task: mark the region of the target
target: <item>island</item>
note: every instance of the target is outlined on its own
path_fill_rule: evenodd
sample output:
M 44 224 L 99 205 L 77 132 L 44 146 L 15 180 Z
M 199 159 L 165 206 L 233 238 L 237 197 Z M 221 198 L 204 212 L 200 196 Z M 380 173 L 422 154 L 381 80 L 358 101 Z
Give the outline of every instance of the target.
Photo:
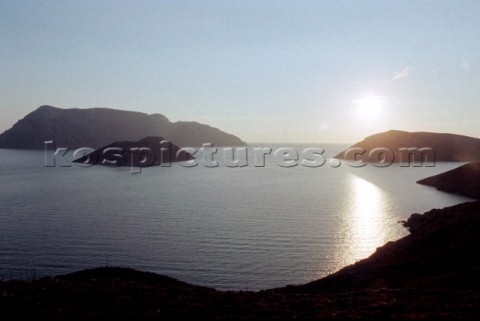
M 149 136 L 160 136 L 175 143 L 181 147 L 198 147 L 206 143 L 210 143 L 216 146 L 246 146 L 245 142 L 238 137 L 210 126 L 196 122 L 171 122 L 163 114 L 151 114 L 106 108 L 70 109 L 64 109 L 45 105 L 37 108 L 0 135 L 0 148 L 9 149 L 45 149 L 45 141 L 54 141 L 57 147 L 62 147 L 73 149 L 87 147 L 96 149 L 116 141 L 136 141 Z
M 146 137 L 136 142 L 126 141 L 115 142 L 94 151 L 73 161 L 76 163 L 92 165 L 102 165 L 112 167 L 130 166 L 139 167 L 159 166 L 165 164 L 168 166 L 171 162 L 187 161 L 195 158 L 189 153 L 162 137 Z

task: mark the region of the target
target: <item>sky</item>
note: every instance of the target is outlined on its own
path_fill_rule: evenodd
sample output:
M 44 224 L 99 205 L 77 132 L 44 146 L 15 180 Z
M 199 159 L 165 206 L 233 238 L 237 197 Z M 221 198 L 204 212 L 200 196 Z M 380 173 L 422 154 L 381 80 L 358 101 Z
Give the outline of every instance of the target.
M 9 128 L 18 120 L 41 105 L 69 108 L 105 107 L 163 114 L 172 121 L 189 120 L 210 124 L 250 142 L 327 143 L 352 143 L 372 134 L 391 129 L 418 131 L 448 132 L 480 137 L 480 1 L 225 1 L 0 1 L 0 133 Z

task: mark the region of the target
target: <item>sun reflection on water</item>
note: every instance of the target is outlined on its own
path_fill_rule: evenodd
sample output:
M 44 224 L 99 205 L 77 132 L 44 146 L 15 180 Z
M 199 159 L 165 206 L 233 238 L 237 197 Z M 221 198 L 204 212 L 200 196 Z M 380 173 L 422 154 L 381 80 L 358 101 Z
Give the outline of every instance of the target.
M 350 200 L 346 222 L 345 237 L 349 244 L 346 248 L 344 255 L 345 263 L 351 263 L 367 257 L 374 252 L 376 248 L 384 244 L 388 235 L 385 216 L 387 201 L 383 191 L 378 187 L 372 183 L 360 177 L 352 175 L 350 182 L 351 191 Z

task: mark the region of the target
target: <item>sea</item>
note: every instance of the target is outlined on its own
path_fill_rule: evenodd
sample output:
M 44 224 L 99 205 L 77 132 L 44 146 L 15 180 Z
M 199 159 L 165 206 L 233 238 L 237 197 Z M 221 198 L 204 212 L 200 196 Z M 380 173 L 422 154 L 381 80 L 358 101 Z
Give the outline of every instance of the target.
M 409 233 L 400 223 L 414 213 L 422 213 L 433 208 L 441 208 L 472 200 L 465 197 L 440 192 L 433 188 L 416 184 L 417 180 L 458 167 L 462 163 L 446 163 L 379 166 L 342 162 L 331 158 L 349 145 L 341 144 L 251 144 L 245 149 L 196 150 L 197 161 L 146 168 L 115 168 L 98 165 L 86 167 L 71 162 L 73 150 L 64 157 L 51 151 L 0 150 L 0 279 L 33 279 L 70 273 L 78 270 L 97 267 L 126 267 L 163 274 L 189 283 L 225 290 L 258 290 L 308 282 L 325 276 L 368 256 L 385 243 L 405 236 Z M 316 162 L 307 162 L 316 154 Z M 239 162 L 232 162 L 232 155 L 238 158 Z

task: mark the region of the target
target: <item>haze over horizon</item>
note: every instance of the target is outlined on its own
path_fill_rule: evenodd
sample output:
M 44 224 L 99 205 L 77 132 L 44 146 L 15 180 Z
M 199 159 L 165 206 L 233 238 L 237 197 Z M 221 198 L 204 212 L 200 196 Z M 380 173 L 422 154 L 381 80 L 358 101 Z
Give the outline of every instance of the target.
M 205 1 L 150 2 L 106 1 L 59 2 L 51 1 L 25 2 L 3 1 L 0 5 L 0 113 L 0 133 L 42 104 L 65 108 L 81 108 L 102 107 L 163 114 L 172 121 L 189 120 L 205 123 L 236 135 L 248 142 L 322 142 L 351 143 L 378 132 L 393 129 L 412 131 L 448 132 L 479 137 L 478 121 L 480 117 L 480 44 L 477 39 L 480 32 L 480 3 L 476 1 L 424 1 L 415 3 L 370 1 L 366 2 L 348 1 L 253 2 Z

